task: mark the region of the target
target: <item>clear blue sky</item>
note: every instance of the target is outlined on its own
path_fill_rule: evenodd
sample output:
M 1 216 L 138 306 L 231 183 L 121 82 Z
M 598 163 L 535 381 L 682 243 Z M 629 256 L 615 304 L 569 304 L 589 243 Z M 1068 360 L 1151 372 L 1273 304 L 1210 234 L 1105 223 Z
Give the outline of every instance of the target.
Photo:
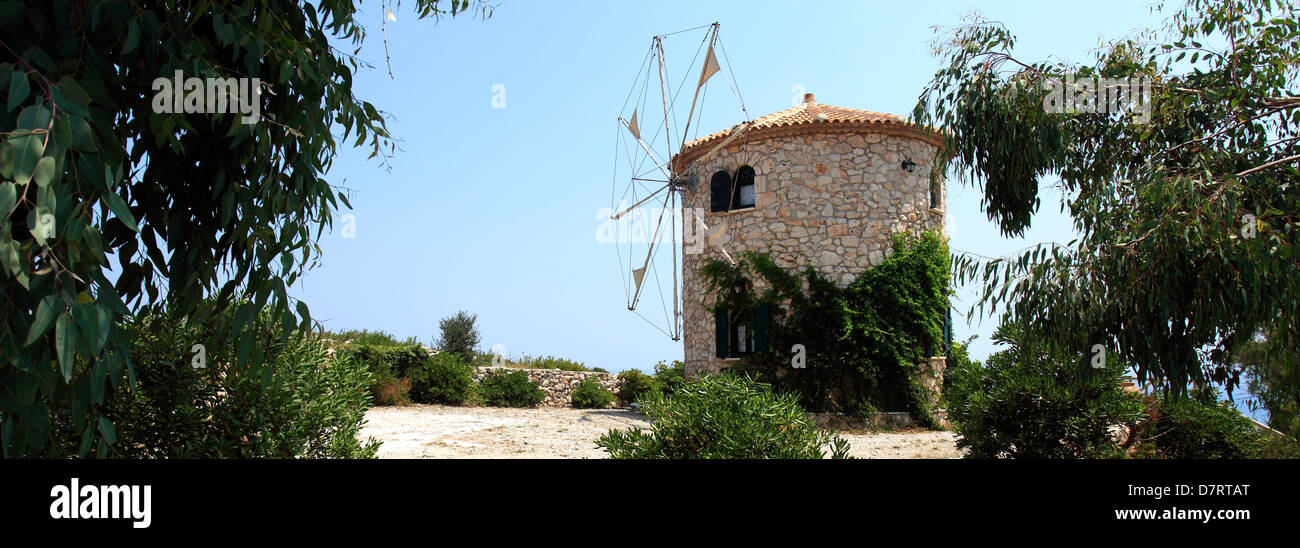
M 490 20 L 416 20 L 408 5 L 388 27 L 394 79 L 385 70 L 378 2 L 367 2 L 363 18 L 373 22 L 362 56 L 377 67 L 356 75 L 356 92 L 393 116 L 389 127 L 402 144 L 388 172 L 363 149 L 342 149 L 328 178 L 353 189 L 356 238 L 342 238 L 341 225 L 322 237 L 323 261 L 294 291 L 330 329 L 369 328 L 432 341 L 439 319 L 462 309 L 478 314 L 484 349 L 501 343 L 509 356 L 554 354 L 613 371 L 650 368 L 656 361 L 682 359 L 684 349 L 627 311 L 613 248 L 595 242 L 596 212 L 609 204 L 616 118 L 653 36 L 718 21 L 731 66 L 750 113 L 755 117 L 789 107 L 796 84 L 816 94 L 818 102 L 906 115 L 940 62 L 931 53 L 932 25 L 952 26 L 973 9 L 1007 24 L 1019 38 L 1018 57 L 1088 61 L 1100 38 L 1117 38 L 1162 20 L 1138 0 L 1104 0 L 1080 3 L 1002 2 L 717 2 L 695 1 L 615 2 L 548 2 L 503 0 Z M 1069 241 L 1070 221 L 1057 212 L 1058 195 L 1049 194 L 1026 239 L 1004 240 L 978 209 L 979 191 L 949 184 L 949 218 L 952 248 L 997 257 L 1040 241 Z M 988 339 L 996 320 L 965 325 L 964 312 L 974 295 L 967 289 L 958 295 L 956 338 L 980 334 L 972 354 L 982 360 L 993 348 Z M 492 109 L 493 85 L 505 85 L 506 109 Z M 706 132 L 721 130 L 741 119 L 706 120 Z

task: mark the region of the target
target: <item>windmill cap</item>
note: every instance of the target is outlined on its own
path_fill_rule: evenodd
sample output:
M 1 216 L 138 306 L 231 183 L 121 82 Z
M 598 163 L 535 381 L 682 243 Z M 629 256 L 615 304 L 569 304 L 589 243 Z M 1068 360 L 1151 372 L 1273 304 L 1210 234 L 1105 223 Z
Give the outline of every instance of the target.
M 815 101 L 814 94 L 812 93 L 805 93 L 803 99 L 803 103 L 814 103 Z

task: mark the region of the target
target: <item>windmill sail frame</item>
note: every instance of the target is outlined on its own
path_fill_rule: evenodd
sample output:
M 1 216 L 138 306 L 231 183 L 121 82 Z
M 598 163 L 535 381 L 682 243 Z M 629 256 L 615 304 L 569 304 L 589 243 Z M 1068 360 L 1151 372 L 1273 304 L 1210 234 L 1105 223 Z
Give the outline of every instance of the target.
M 641 233 L 650 236 L 646 242 L 637 242 L 635 229 L 627 240 L 627 264 L 623 264 L 621 241 L 616 243 L 627 296 L 627 308 L 658 328 L 673 340 L 680 340 L 682 335 L 682 312 L 678 238 L 687 235 L 686 227 L 677 227 L 690 215 L 683 208 L 690 202 L 685 193 L 693 193 L 697 176 L 691 169 L 699 160 L 688 165 L 676 165 L 677 155 L 690 140 L 692 127 L 699 131 L 708 84 L 719 73 L 727 76 L 716 52 L 719 45 L 719 23 L 652 37 L 651 47 L 643 64 L 628 96 L 630 102 L 640 86 L 641 93 L 628 116 L 619 115 L 616 144 L 623 145 L 621 150 L 616 146 L 614 186 L 611 193 L 610 222 L 636 222 L 644 218 L 649 224 Z M 680 126 L 680 141 L 674 142 L 673 120 L 677 96 L 689 81 L 684 79 L 671 95 L 665 40 L 670 36 L 708 27 L 708 31 L 691 64 L 692 70 L 702 50 L 705 58 L 699 70 L 686 119 Z M 650 134 L 644 124 L 651 113 L 645 108 L 650 81 L 656 71 L 664 124 Z M 640 313 L 638 308 L 648 294 L 652 279 L 665 313 L 662 327 Z M 711 229 L 704 224 L 702 217 L 690 220 L 708 234 L 706 247 L 715 248 L 729 263 L 736 264 L 715 235 L 726 227 Z M 658 254 L 665 254 L 671 269 L 671 279 L 661 281 L 655 260 Z M 749 117 L 734 83 L 729 81 L 747 121 Z M 621 160 L 626 160 L 629 173 L 620 180 L 619 168 Z M 657 215 L 644 213 L 651 204 L 661 204 Z M 664 176 L 663 180 L 649 178 L 647 174 L 657 171 Z M 739 137 L 743 128 L 724 141 L 724 145 Z M 680 260 L 684 262 L 688 251 L 682 248 Z M 667 147 L 659 151 L 655 147 L 656 141 Z M 665 281 L 671 286 L 669 291 L 661 286 Z M 643 171 L 646 161 L 654 165 Z M 669 297 L 672 303 L 664 302 L 664 297 Z M 629 136 L 636 144 L 626 142 Z M 688 69 L 688 77 L 696 72 Z M 663 226 L 666 214 L 668 227 Z M 619 195 L 621 184 L 625 190 Z

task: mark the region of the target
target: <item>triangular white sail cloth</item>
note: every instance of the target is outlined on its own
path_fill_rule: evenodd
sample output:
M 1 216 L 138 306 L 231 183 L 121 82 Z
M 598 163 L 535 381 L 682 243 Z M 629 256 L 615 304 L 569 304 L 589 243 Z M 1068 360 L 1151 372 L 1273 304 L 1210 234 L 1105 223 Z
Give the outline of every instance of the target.
M 642 266 L 642 268 L 633 269 L 632 273 L 634 278 L 636 288 L 639 292 L 639 289 L 642 284 L 643 279 L 646 268 Z
M 714 48 L 710 46 L 702 71 L 700 79 L 697 88 L 703 86 L 705 82 L 715 74 L 720 71 L 720 66 L 714 53 Z
M 635 109 L 628 125 L 628 129 L 633 135 L 636 139 L 640 140 L 641 138 L 639 131 L 638 121 L 637 116 L 637 112 Z

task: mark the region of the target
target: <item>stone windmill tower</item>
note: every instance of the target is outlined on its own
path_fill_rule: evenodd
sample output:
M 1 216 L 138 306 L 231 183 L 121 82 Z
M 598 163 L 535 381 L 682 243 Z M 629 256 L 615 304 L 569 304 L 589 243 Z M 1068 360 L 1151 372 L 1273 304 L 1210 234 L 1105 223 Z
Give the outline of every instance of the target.
M 719 132 L 687 142 L 673 159 L 675 165 L 690 165 L 698 180 L 694 193 L 684 194 L 683 208 L 704 213 L 704 221 L 711 231 L 710 246 L 701 253 L 683 255 L 681 274 L 685 362 L 689 375 L 716 372 L 755 348 L 754 320 L 741 321 L 708 310 L 707 285 L 698 272 L 708 258 L 729 254 L 733 258 L 746 251 L 767 252 L 781 266 L 794 269 L 810 264 L 828 278 L 844 286 L 892 251 L 892 233 L 942 230 L 944 221 L 943 184 L 932 189 L 928 168 L 940 142 L 939 136 L 916 129 L 897 116 L 818 103 L 810 92 L 800 105 L 759 118 L 728 131 Z M 941 372 L 942 358 L 929 365 Z

